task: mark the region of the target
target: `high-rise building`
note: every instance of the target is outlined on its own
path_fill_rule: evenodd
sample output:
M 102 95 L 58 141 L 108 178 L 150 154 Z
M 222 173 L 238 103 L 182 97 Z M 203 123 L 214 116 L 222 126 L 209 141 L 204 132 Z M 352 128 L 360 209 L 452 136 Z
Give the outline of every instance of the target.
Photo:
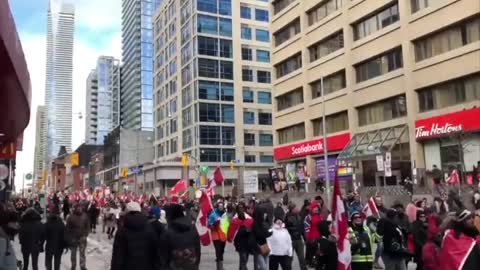
M 44 170 L 45 162 L 44 164 L 45 159 L 46 133 L 46 106 L 38 106 L 36 113 L 36 130 L 35 141 L 34 164 L 34 182 L 41 178 Z
M 49 1 L 47 20 L 47 41 L 46 74 L 45 102 L 47 118 L 46 150 L 45 150 L 47 162 L 58 153 L 60 146 L 65 146 L 69 152 L 71 150 L 72 124 L 72 84 L 73 58 L 74 24 L 74 4 L 61 1 Z
M 118 82 L 120 75 L 119 61 L 112 57 L 106 56 L 98 57 L 96 69 L 92 70 L 87 78 L 86 87 L 86 115 L 85 142 L 88 144 L 93 144 L 102 145 L 104 142 L 104 138 L 115 126 L 116 116 L 118 120 L 118 102 L 116 102 L 115 97 L 118 96 L 119 86 Z
M 448 0 L 433 1 L 413 0 L 404 1 L 292 0 L 271 0 L 272 62 L 275 72 L 273 81 L 275 146 L 274 155 L 278 165 L 306 170 L 314 179 L 324 179 L 326 175 L 323 154 L 325 146 L 329 151 L 328 162 L 333 174 L 335 163 L 341 166 L 337 174 L 358 181 L 364 191 L 377 186 L 398 186 L 407 176 L 420 187 L 432 182 L 425 172 L 433 169 L 434 164 L 447 175 L 456 167 L 463 181 L 472 177 L 472 168 L 477 165 L 480 155 L 480 122 L 478 116 L 480 112 L 480 23 L 479 2 L 475 0 L 452 1 Z M 323 121 L 325 115 L 326 145 L 324 140 Z
M 229 167 L 230 162 L 247 170 L 257 170 L 260 178 L 268 176 L 267 168 L 273 167 L 272 114 L 269 16 L 268 3 L 262 1 L 199 0 L 164 1 L 156 14 L 154 22 L 155 52 L 155 131 L 156 161 L 162 163 L 166 161 L 175 161 L 183 154 L 188 154 L 191 164 Z M 223 170 L 229 179 L 238 179 L 237 170 Z
M 153 14 L 160 4 L 161 0 L 122 0 L 122 60 L 123 64 L 121 78 L 122 83 L 120 100 L 121 104 L 121 126 L 127 129 L 147 130 L 153 131 L 153 39 L 152 18 Z

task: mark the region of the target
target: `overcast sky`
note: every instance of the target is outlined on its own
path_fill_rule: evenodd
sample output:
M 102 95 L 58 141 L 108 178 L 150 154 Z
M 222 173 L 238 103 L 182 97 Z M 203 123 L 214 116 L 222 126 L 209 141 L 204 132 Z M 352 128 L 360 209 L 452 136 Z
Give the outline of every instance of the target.
M 101 55 L 108 55 L 120 58 L 121 54 L 121 0 L 66 0 L 75 4 L 75 26 L 73 72 L 73 113 L 81 112 L 85 117 L 85 105 L 86 79 L 91 69 L 95 68 L 97 58 Z M 23 173 L 33 172 L 33 166 L 35 142 L 36 106 L 44 104 L 46 59 L 46 23 L 48 0 L 9 0 L 10 6 L 22 44 L 30 74 L 32 89 L 32 97 L 30 122 L 24 133 L 23 152 L 17 152 L 16 188 L 21 188 Z M 73 115 L 72 148 L 76 149 L 84 140 L 85 118 L 81 119 Z M 57 2 L 61 0 L 52 0 Z

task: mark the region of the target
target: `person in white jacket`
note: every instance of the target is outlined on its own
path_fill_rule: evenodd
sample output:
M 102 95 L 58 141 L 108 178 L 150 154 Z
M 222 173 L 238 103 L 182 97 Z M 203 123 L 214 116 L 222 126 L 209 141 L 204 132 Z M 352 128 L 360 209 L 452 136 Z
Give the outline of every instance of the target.
M 291 236 L 285 226 L 283 221 L 281 217 L 276 217 L 272 230 L 272 235 L 267 238 L 267 242 L 270 249 L 269 266 L 269 270 L 278 270 L 279 264 L 283 270 L 292 270 L 292 260 L 293 252 Z

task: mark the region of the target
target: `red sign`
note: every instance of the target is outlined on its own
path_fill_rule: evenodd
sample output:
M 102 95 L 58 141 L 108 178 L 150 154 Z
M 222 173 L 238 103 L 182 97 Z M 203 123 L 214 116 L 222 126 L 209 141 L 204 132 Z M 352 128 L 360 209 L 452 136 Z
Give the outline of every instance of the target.
M 310 155 L 323 153 L 324 149 L 324 139 L 322 138 L 313 140 L 289 145 L 276 148 L 274 148 L 274 156 L 275 160 L 280 160 L 298 157 Z M 335 135 L 327 137 L 328 151 L 337 151 L 341 150 L 349 143 L 350 139 L 350 133 L 342 133 L 344 134 Z
M 464 110 L 435 117 L 418 120 L 415 123 L 415 136 L 417 140 L 436 137 L 440 137 L 447 136 L 454 133 L 470 131 L 480 130 L 480 108 L 474 108 L 472 109 Z

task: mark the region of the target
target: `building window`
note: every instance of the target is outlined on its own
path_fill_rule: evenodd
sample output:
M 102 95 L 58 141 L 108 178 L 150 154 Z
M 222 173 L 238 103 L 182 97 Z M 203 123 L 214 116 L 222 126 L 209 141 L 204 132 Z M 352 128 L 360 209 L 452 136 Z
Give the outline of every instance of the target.
M 218 82 L 206 81 L 201 80 L 198 85 L 199 99 L 215 100 L 219 100 L 219 87 Z
M 259 21 L 268 22 L 269 20 L 269 14 L 267 10 L 259 9 L 255 9 L 255 20 Z
M 218 126 L 200 126 L 200 144 L 203 145 L 220 145 L 220 127 Z
M 259 118 L 259 124 L 262 125 L 272 125 L 272 113 L 259 112 L 258 116 Z
M 406 100 L 404 95 L 394 97 L 390 98 L 366 105 L 358 108 L 359 126 L 363 126 L 382 122 L 406 116 L 407 115 Z
M 231 37 L 232 35 L 232 23 L 231 19 L 221 18 L 219 18 L 219 34 L 222 36 Z
M 234 88 L 232 83 L 222 83 L 221 86 L 221 100 L 224 101 L 234 101 Z
M 415 54 L 417 62 L 426 59 L 430 58 L 461 47 L 474 42 L 480 40 L 480 17 L 474 18 L 476 19 L 466 21 L 421 39 L 414 42 L 415 46 Z
M 254 155 L 249 155 L 245 154 L 245 163 L 255 163 L 256 161 L 256 156 Z
M 255 113 L 250 111 L 245 111 L 243 112 L 244 124 L 255 124 Z
M 277 111 L 281 111 L 291 107 L 295 106 L 304 102 L 303 95 L 303 88 L 299 88 L 294 90 L 277 97 L 276 96 L 277 104 Z
M 218 56 L 218 40 L 219 39 L 200 36 L 198 38 L 198 53 L 201 55 Z
M 233 62 L 229 61 L 220 61 L 220 78 L 225 79 L 233 80 Z
M 277 0 L 273 2 L 274 14 L 276 14 L 283 10 L 285 8 L 289 5 L 295 1 L 296 0 Z
M 183 133 L 182 148 L 184 149 L 192 147 L 192 130 L 190 129 L 185 129 L 184 131 L 183 129 Z
M 216 60 L 200 58 L 198 60 L 198 72 L 200 77 L 217 78 L 219 77 L 218 70 L 219 70 L 218 61 Z
M 243 102 L 246 103 L 253 103 L 254 101 L 254 95 L 253 91 L 248 88 L 243 88 Z
M 297 141 L 304 140 L 305 138 L 305 126 L 303 121 L 302 123 L 301 123 L 284 128 L 277 130 L 278 136 L 279 144 L 283 144 Z
M 256 29 L 256 39 L 257 41 L 266 42 L 270 42 L 269 30 Z
M 346 87 L 345 70 L 341 70 L 341 71 L 335 73 L 327 76 L 323 79 L 324 87 L 324 94 L 327 95 L 345 88 Z M 317 80 L 317 81 L 310 83 L 312 94 L 312 98 L 322 97 L 321 96 L 322 93 L 321 88 L 321 80 Z
M 252 38 L 252 29 L 250 27 L 243 25 L 241 27 L 241 38 L 247 40 L 251 40 Z
M 461 78 L 431 86 L 417 91 L 419 103 L 419 109 L 421 112 L 444 108 L 469 101 L 480 100 L 480 72 L 474 75 Z
M 259 145 L 262 146 L 273 146 L 273 135 L 271 134 L 260 134 L 259 141 Z
M 221 106 L 222 116 L 222 122 L 225 123 L 234 123 L 234 106 L 232 105 L 228 105 L 224 104 Z
M 257 94 L 258 98 L 257 102 L 260 104 L 271 104 L 272 99 L 271 92 L 260 91 L 259 90 Z
M 242 47 L 242 60 L 251 61 L 253 57 L 252 56 L 252 49 L 250 48 Z
M 222 145 L 234 145 L 235 143 L 235 128 L 233 127 L 222 127 Z
M 232 162 L 230 161 L 235 160 L 235 149 L 222 149 L 222 161 L 225 162 Z
M 232 42 L 233 41 L 229 40 L 220 39 L 220 57 L 228 58 L 232 58 L 233 54 Z
M 255 146 L 255 134 L 253 133 L 244 133 L 244 144 L 250 146 Z
M 199 106 L 199 113 L 200 121 L 203 122 L 220 122 L 220 108 L 219 104 L 205 103 L 200 103 Z
M 241 6 L 240 12 L 241 18 L 246 19 L 251 19 L 251 8 L 246 6 Z
M 227 15 L 230 16 L 232 12 L 231 11 L 231 0 L 219 0 L 219 14 L 223 15 Z
M 310 62 L 312 62 L 321 58 L 340 49 L 344 47 L 344 40 L 343 31 L 340 31 L 315 44 L 310 47 L 309 46 L 310 58 Z
M 247 68 L 243 68 L 242 71 L 242 81 L 248 81 L 252 82 L 253 80 L 253 72 L 252 70 Z
M 274 161 L 274 159 L 272 155 L 265 155 L 261 154 L 260 157 L 260 162 L 263 163 L 273 163 Z
M 204 148 L 200 149 L 200 162 L 221 162 L 220 156 L 221 158 L 221 153 L 220 149 L 214 148 Z
M 176 153 L 178 148 L 178 139 L 176 138 L 172 138 L 174 139 L 171 139 L 170 143 L 170 147 L 171 149 L 170 154 Z
M 197 9 L 200 11 L 202 11 L 216 14 L 217 12 L 217 0 L 197 0 Z
M 299 53 L 283 61 L 276 65 L 275 64 L 276 73 L 276 77 L 277 79 L 282 77 L 302 67 L 302 64 L 301 53 Z
M 177 131 L 177 119 L 175 118 L 173 119 L 171 119 L 170 122 L 170 134 L 176 133 Z
M 300 33 L 301 29 L 300 24 L 300 19 L 298 18 L 293 21 L 278 31 L 273 34 L 275 42 L 275 46 L 278 46 L 287 41 L 291 38 L 299 33 Z
M 256 52 L 256 61 L 260 62 L 264 62 L 269 63 L 270 61 L 270 52 L 265 50 L 261 50 L 257 49 Z M 243 54 L 243 51 L 242 52 Z
M 326 17 L 341 8 L 343 0 L 329 0 L 327 1 L 323 1 L 318 5 L 308 11 L 307 10 L 308 22 L 308 26 L 312 25 Z
M 354 31 L 354 39 L 357 40 L 361 39 L 371 34 L 392 24 L 398 21 L 399 17 L 398 5 L 396 2 L 395 4 L 384 9 L 380 11 L 373 15 L 361 20 L 353 25 Z
M 264 71 L 258 70 L 257 73 L 257 82 L 262 83 L 271 83 L 271 73 L 268 71 Z
M 348 115 L 347 111 L 343 111 L 345 112 L 342 112 L 326 116 L 326 126 L 327 134 L 329 134 L 334 133 L 350 129 L 349 128 L 348 117 Z M 313 135 L 316 136 L 323 136 L 323 118 L 321 117 L 316 119 L 312 120 L 313 130 Z
M 204 33 L 208 34 L 217 35 L 218 33 L 218 19 L 215 17 L 204 15 L 199 14 L 198 16 L 197 25 L 197 32 L 200 33 Z
M 418 11 L 428 7 L 432 5 L 434 3 L 438 2 L 438 0 L 411 0 L 411 8 L 412 14 Z
M 357 83 L 371 79 L 385 74 L 395 70 L 403 67 L 402 50 L 400 46 L 398 48 L 378 56 L 377 56 L 355 66 L 356 72 L 356 79 Z

